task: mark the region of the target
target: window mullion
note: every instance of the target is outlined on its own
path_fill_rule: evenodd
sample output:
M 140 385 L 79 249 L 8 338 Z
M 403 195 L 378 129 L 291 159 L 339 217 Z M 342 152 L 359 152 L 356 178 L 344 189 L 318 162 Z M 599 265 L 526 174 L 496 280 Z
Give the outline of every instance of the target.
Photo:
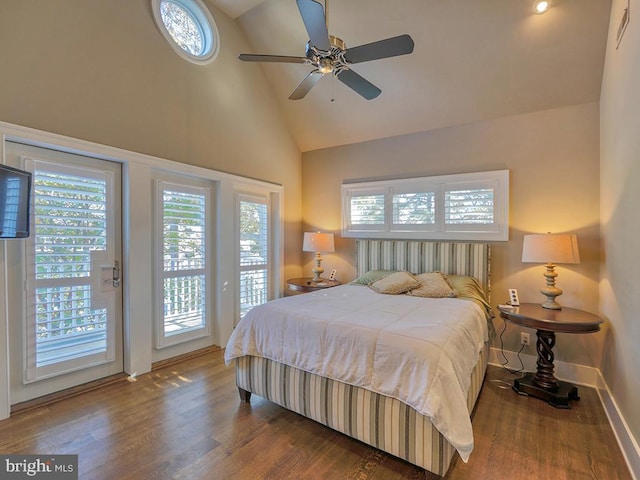
M 393 230 L 393 196 L 394 190 L 392 187 L 387 189 L 384 195 L 384 225 L 385 231 L 389 232 Z
M 436 227 L 436 232 L 445 232 L 445 209 L 444 205 L 445 201 L 445 186 L 441 183 L 436 186 L 436 203 L 435 207 Z

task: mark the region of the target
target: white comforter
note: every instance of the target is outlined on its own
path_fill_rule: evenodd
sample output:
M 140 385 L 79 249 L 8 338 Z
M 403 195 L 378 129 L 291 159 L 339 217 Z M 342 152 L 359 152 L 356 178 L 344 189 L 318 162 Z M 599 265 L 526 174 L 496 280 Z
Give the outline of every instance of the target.
M 245 355 L 262 356 L 316 374 L 399 399 L 431 419 L 432 423 L 457 450 L 466 462 L 473 448 L 473 434 L 466 400 L 470 382 L 470 374 L 479 357 L 479 352 L 488 338 L 487 322 L 482 309 L 473 302 L 461 299 L 436 299 L 379 294 L 364 286 L 345 285 L 321 291 L 275 300 L 251 310 L 238 325 L 227 343 L 224 360 L 229 364 L 233 358 Z

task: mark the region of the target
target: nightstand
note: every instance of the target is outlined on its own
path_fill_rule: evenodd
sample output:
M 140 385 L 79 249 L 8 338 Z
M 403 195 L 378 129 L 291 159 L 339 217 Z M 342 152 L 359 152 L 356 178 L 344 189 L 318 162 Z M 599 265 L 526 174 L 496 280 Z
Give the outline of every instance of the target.
M 554 374 L 554 357 L 555 333 L 591 333 L 599 331 L 603 319 L 593 314 L 580 310 L 564 307 L 560 310 L 554 310 L 543 308 L 540 304 L 524 303 L 516 307 L 498 307 L 501 318 L 518 326 L 533 328 L 537 330 L 537 371 L 526 373 L 522 378 L 514 380 L 513 390 L 522 395 L 529 395 L 542 399 L 557 408 L 570 408 L 569 401 L 579 399 L 577 387 L 572 384 L 557 380 Z
M 313 282 L 311 277 L 301 277 L 287 280 L 287 285 L 292 294 L 306 293 L 316 291 L 341 285 L 341 282 L 322 278 L 320 282 Z

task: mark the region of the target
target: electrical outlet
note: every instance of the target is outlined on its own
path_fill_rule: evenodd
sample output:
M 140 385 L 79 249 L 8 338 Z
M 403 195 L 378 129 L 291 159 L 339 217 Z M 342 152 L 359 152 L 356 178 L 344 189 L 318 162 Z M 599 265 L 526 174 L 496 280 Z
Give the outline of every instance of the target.
M 521 345 L 530 345 L 530 337 L 529 333 L 525 332 L 521 332 Z

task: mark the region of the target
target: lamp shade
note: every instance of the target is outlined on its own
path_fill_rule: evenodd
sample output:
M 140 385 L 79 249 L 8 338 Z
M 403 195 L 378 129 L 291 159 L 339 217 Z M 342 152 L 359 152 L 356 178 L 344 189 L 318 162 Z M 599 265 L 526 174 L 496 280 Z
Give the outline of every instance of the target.
M 575 264 L 581 263 L 580 262 L 577 240 L 576 234 L 532 234 L 524 236 L 522 256 L 522 262 L 529 263 Z
M 304 232 L 303 251 L 310 252 L 335 252 L 334 239 L 334 235 L 330 233 L 310 232 Z

